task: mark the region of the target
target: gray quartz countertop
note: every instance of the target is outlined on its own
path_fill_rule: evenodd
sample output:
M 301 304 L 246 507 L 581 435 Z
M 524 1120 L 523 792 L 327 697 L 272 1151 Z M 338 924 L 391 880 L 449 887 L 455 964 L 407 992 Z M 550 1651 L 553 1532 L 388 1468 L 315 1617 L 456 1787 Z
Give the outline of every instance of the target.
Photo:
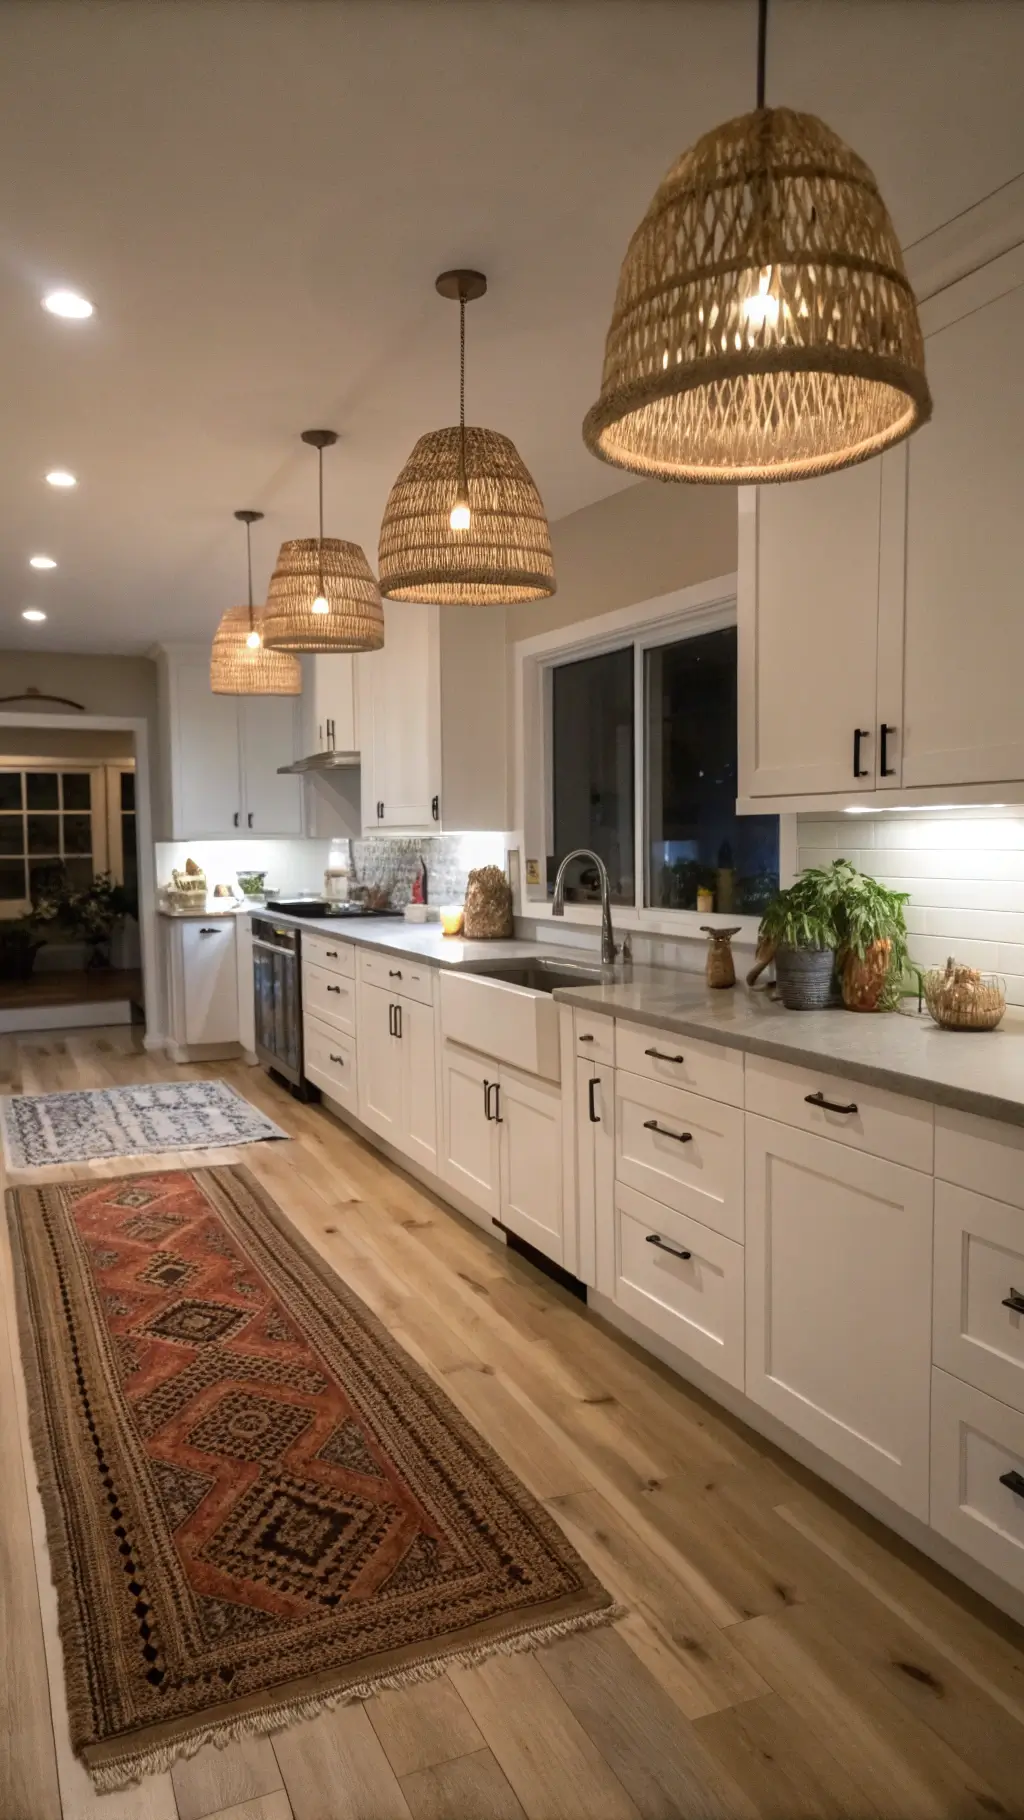
M 558 959 L 571 966 L 591 965 L 597 978 L 600 974 L 596 954 L 559 945 L 545 945 L 528 939 L 474 941 L 444 936 L 439 922 L 413 923 L 394 917 L 325 918 L 290 916 L 251 906 L 250 915 L 270 917 L 275 923 L 290 924 L 318 934 L 336 937 L 358 946 L 389 954 L 399 954 L 438 968 L 479 971 L 489 967 L 498 968 L 539 958 Z
M 158 904 L 158 914 L 169 919 L 180 920 L 198 919 L 209 920 L 216 917 L 233 917 L 244 913 L 247 907 L 231 899 L 210 899 L 204 906 L 197 908 L 191 906 L 181 907 L 164 904 Z
M 632 979 L 556 990 L 555 1000 L 594 1011 L 815 1070 L 832 1072 L 904 1095 L 1024 1126 L 1024 1013 L 1009 1011 L 996 1032 L 954 1032 L 940 1029 L 926 1013 L 855 1014 L 838 1009 L 813 1012 L 791 1012 L 762 992 L 751 992 L 741 984 L 731 990 L 710 991 L 699 976 L 663 969 L 637 969 Z

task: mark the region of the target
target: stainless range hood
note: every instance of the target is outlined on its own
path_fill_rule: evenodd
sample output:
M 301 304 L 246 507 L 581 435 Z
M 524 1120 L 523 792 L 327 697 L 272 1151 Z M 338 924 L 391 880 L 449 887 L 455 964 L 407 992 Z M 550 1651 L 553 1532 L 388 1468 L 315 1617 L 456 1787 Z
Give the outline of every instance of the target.
M 318 752 L 277 768 L 278 774 L 289 775 L 312 773 L 327 773 L 361 766 L 361 754 L 356 751 L 329 750 Z

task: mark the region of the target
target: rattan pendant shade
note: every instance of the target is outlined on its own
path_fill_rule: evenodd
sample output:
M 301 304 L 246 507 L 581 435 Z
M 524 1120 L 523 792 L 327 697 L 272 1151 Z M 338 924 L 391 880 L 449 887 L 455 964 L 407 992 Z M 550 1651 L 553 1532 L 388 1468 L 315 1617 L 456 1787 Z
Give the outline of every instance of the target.
M 459 479 L 460 426 L 437 430 L 420 437 L 390 492 L 380 532 L 379 568 L 382 593 L 393 599 L 447 605 L 491 605 L 538 601 L 555 593 L 554 567 L 548 525 L 540 495 L 513 442 L 496 431 L 466 425 L 464 430 L 465 475 L 470 511 L 469 529 L 454 531 L 449 521 Z
M 707 133 L 667 172 L 627 250 L 608 333 L 600 397 L 585 419 L 583 437 L 596 456 L 638 474 L 698 482 L 766 482 L 810 477 L 866 459 L 904 438 L 931 416 L 918 312 L 893 226 L 870 169 L 815 115 L 762 106 Z
M 337 443 L 337 434 L 330 430 L 309 430 L 302 433 L 302 441 L 318 450 L 319 504 L 319 536 L 283 542 L 268 589 L 263 628 L 265 643 L 271 650 L 292 653 L 359 653 L 380 649 L 384 643 L 384 620 L 379 588 L 360 545 L 323 535 L 323 451 Z
M 246 526 L 249 604 L 230 608 L 223 614 L 213 639 L 210 670 L 211 691 L 216 694 L 239 695 L 300 695 L 302 690 L 302 672 L 297 659 L 284 653 L 268 650 L 264 641 L 262 611 L 253 606 L 250 526 L 262 518 L 262 513 L 245 510 L 234 514 Z

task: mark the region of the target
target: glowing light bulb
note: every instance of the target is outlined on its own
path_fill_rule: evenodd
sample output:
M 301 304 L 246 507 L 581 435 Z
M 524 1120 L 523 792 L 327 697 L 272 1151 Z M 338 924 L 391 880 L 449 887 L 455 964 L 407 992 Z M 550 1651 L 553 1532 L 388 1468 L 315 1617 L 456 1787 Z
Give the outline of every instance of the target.
M 83 320 L 93 315 L 93 305 L 87 298 L 71 290 L 61 288 L 48 293 L 42 300 L 43 306 L 48 312 L 67 319 Z
M 328 601 L 323 594 L 317 596 L 312 605 L 312 613 L 320 615 L 324 615 L 329 613 L 330 609 Z
M 450 525 L 453 530 L 463 531 L 470 528 L 471 520 L 470 506 L 464 501 L 457 501 L 450 512 Z
M 752 328 L 774 327 L 777 322 L 779 313 L 779 299 L 769 292 L 774 269 L 770 265 L 760 271 L 758 291 L 744 299 L 741 307 L 743 315 Z
M 254 628 L 248 634 L 246 638 L 246 645 L 249 650 L 258 650 L 261 645 L 261 636 L 258 630 Z

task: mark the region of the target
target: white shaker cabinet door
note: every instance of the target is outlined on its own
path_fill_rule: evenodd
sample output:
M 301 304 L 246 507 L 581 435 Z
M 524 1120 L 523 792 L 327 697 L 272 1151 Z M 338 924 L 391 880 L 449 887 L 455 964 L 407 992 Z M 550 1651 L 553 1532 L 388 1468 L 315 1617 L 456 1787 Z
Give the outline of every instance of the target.
M 740 491 L 739 648 L 740 796 L 765 798 L 874 790 L 877 772 L 876 677 L 879 631 L 879 562 L 882 533 L 883 463 L 878 459 L 825 478 Z
M 616 1097 L 614 1068 L 581 1056 L 575 1062 L 575 1117 L 578 1242 L 577 1277 L 608 1294 L 613 1294 L 613 1274 L 607 1262 L 613 1242 L 615 1149 L 614 1129 Z
M 434 1007 L 402 997 L 398 1005 L 398 1026 L 402 1056 L 403 1099 L 402 1146 L 407 1154 L 433 1173 L 437 1168 L 437 1118 Z
M 1019 355 L 1024 336 L 1024 248 L 1020 247 L 927 302 L 922 308 L 928 376 L 936 402 L 935 418 L 908 443 L 904 720 L 902 762 L 903 785 L 974 785 L 1024 779 L 1024 716 L 1021 711 L 1021 677 L 1024 672 L 1024 615 L 1020 610 L 1021 575 L 1024 571 L 1024 514 L 1021 509 L 1021 449 L 1024 444 L 1024 378 Z
M 908 1511 L 928 1520 L 932 1254 L 932 1178 L 924 1174 L 754 1115 L 746 1115 L 746 1391 L 755 1402 Z
M 179 661 L 174 668 L 170 734 L 172 771 L 173 827 L 175 839 L 188 839 L 232 835 L 242 829 L 243 794 L 240 759 L 238 697 L 214 695 L 210 687 L 208 654 L 201 658 Z
M 190 1045 L 237 1042 L 240 1035 L 239 1012 L 239 992 L 234 923 L 229 917 L 209 920 L 183 920 L 180 926 L 182 950 L 185 1024 L 184 1041 Z
M 400 1043 L 394 1014 L 396 1002 L 388 992 L 361 982 L 358 990 L 357 1031 L 359 1114 L 365 1124 L 396 1146 L 401 1144 L 403 1101 Z
M 558 1264 L 563 1262 L 562 1102 L 561 1088 L 536 1077 L 528 1077 L 502 1068 L 498 1104 L 501 1162 L 501 1220 L 505 1226 Z
M 241 723 L 244 790 L 244 829 L 262 837 L 299 836 L 302 832 L 301 778 L 295 776 L 280 776 L 278 767 L 292 762 L 296 755 L 297 707 L 295 698 L 266 696 L 242 698 Z
M 363 819 L 366 828 L 437 831 L 438 816 L 434 814 L 434 799 L 440 791 L 440 706 L 437 607 L 388 601 L 384 602 L 385 642 L 383 650 L 359 661 L 366 666 L 360 673 L 360 721 L 362 737 Z
M 499 1070 L 496 1063 L 446 1041 L 442 1051 L 442 1109 L 440 1173 L 444 1180 L 490 1219 L 499 1216 L 499 1130 L 494 1114 Z

